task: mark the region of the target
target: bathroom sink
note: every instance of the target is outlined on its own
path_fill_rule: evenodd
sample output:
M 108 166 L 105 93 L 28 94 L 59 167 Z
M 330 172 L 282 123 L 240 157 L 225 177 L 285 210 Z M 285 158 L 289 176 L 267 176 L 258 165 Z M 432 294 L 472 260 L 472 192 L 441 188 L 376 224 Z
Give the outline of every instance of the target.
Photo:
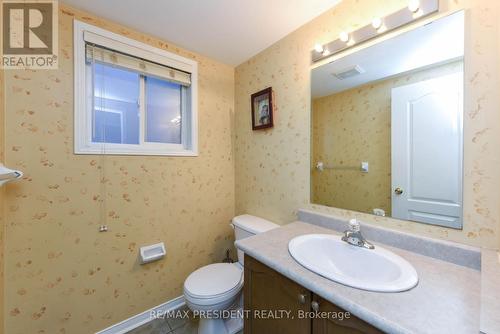
M 398 292 L 411 289 L 419 282 L 417 273 L 411 264 L 399 256 L 377 245 L 374 249 L 370 249 L 354 246 L 342 241 L 340 236 L 328 234 L 310 234 L 296 237 L 289 242 L 289 252 L 296 261 L 306 268 L 328 279 L 345 285 L 364 290 L 380 292 Z

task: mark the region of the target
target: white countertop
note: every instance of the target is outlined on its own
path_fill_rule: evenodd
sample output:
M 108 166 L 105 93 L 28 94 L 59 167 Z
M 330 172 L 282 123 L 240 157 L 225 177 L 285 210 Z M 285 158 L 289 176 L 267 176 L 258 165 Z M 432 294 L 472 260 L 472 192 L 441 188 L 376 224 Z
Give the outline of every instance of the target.
M 327 300 L 380 329 L 389 333 L 436 333 L 443 334 L 478 333 L 480 325 L 481 289 L 481 275 L 478 270 L 382 244 L 380 245 L 403 257 L 415 267 L 419 276 L 419 284 L 411 290 L 397 293 L 376 293 L 352 288 L 326 279 L 304 268 L 291 257 L 288 251 L 288 242 L 296 236 L 313 233 L 324 233 L 339 234 L 332 230 L 302 222 L 294 222 L 271 231 L 248 238 L 236 241 L 236 246 L 247 254 Z

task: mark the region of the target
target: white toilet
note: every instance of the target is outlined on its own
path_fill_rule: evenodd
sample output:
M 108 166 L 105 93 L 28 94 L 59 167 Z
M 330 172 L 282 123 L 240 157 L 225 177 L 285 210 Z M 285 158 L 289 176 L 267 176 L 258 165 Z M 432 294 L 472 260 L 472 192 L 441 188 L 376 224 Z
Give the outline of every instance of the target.
M 184 283 L 184 295 L 187 305 L 193 311 L 204 312 L 209 312 L 213 315 L 228 308 L 233 305 L 240 296 L 243 285 L 243 267 L 244 255 L 242 251 L 238 250 L 238 262 L 234 263 L 218 263 L 212 264 L 199 268 L 188 276 Z M 237 240 L 268 231 L 279 226 L 264 219 L 255 216 L 247 215 L 241 215 L 233 218 L 232 223 L 235 233 L 235 239 Z M 231 334 L 233 328 L 227 328 L 227 321 L 221 318 L 206 318 L 200 317 L 198 332 L 200 334 Z M 240 319 L 239 323 L 241 324 L 237 330 L 241 329 L 242 323 Z M 234 319 L 232 319 L 232 324 L 234 324 Z

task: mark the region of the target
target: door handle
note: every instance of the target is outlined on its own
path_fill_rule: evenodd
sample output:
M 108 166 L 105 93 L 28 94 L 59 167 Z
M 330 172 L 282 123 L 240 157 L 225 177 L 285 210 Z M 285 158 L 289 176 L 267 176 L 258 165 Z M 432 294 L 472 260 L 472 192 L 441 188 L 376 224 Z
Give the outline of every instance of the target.
M 395 194 L 399 195 L 403 194 L 404 191 L 403 190 L 401 187 L 396 187 L 394 191 L 395 193 Z

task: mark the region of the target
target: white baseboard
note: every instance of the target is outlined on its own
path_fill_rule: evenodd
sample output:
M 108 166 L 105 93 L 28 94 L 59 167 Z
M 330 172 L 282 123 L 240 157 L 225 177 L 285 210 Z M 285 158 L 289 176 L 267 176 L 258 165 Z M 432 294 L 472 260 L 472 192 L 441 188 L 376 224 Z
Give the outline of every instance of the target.
M 125 320 L 100 331 L 95 334 L 123 334 L 128 332 L 132 330 L 153 320 L 154 320 L 151 316 L 152 312 L 157 314 L 162 313 L 168 312 L 179 308 L 185 305 L 185 301 L 183 295 L 173 299 L 150 309 Z

